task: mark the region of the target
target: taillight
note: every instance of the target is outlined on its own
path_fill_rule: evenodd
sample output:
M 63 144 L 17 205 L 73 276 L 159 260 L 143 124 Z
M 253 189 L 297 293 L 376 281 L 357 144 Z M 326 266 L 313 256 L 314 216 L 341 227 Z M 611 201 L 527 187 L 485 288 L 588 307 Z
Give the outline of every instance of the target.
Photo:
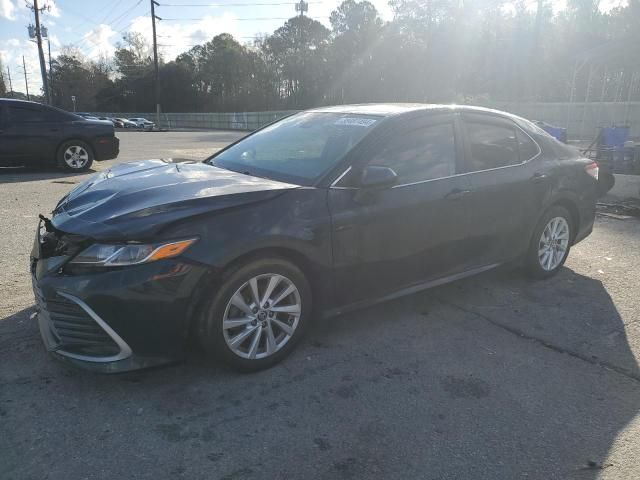
M 597 163 L 596 162 L 592 162 L 592 163 L 586 166 L 585 167 L 585 172 L 592 177 L 597 180 L 598 180 L 599 174 L 599 167 Z

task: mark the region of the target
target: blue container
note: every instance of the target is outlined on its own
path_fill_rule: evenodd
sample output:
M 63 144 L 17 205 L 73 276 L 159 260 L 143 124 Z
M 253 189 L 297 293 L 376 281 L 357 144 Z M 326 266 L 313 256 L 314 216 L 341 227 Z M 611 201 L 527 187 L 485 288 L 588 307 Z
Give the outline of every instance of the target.
M 628 140 L 630 128 L 627 126 L 622 127 L 602 127 L 601 132 L 600 145 L 606 147 L 612 147 L 618 149 L 623 149 L 626 141 Z
M 546 126 L 541 128 L 545 129 L 544 130 L 558 140 L 564 143 L 567 143 L 567 130 L 566 128 L 551 126 Z
M 543 121 L 534 121 L 534 123 L 555 138 L 563 143 L 567 143 L 567 129 L 562 127 L 555 126 L 547 123 Z

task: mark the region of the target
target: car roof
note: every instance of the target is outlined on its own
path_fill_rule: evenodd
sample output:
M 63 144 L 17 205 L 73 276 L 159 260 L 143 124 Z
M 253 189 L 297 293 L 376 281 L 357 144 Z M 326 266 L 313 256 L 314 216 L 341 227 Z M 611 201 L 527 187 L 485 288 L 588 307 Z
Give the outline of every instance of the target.
M 8 98 L 0 98 L 0 102 L 27 104 L 42 106 L 44 105 L 44 104 L 37 102 L 18 99 Z
M 307 111 L 311 112 L 350 114 L 381 116 L 387 117 L 398 116 L 409 113 L 423 111 L 445 111 L 468 112 L 487 113 L 499 115 L 512 118 L 516 116 L 507 112 L 483 107 L 466 105 L 446 104 L 399 103 L 373 103 L 369 104 L 357 104 L 319 107 Z

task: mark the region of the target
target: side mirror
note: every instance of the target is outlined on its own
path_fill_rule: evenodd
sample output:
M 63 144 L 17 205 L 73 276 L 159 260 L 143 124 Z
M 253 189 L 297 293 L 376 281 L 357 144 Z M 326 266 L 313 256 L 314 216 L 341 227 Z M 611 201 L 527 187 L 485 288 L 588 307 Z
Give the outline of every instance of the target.
M 394 170 L 388 167 L 380 166 L 367 166 L 362 170 L 358 184 L 359 187 L 366 188 L 383 188 L 390 187 L 397 182 L 398 177 Z

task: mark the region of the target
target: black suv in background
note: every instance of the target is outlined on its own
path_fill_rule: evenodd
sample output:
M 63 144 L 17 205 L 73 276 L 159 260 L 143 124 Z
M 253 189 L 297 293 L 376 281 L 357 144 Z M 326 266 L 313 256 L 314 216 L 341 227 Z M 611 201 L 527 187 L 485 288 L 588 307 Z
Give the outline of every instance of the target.
M 33 102 L 8 99 L 0 99 L 0 166 L 55 165 L 59 168 L 69 171 L 81 172 L 89 169 L 94 161 L 106 160 L 116 158 L 119 152 L 119 140 L 115 135 L 113 124 L 102 121 L 85 119 L 80 116 L 52 107 Z

